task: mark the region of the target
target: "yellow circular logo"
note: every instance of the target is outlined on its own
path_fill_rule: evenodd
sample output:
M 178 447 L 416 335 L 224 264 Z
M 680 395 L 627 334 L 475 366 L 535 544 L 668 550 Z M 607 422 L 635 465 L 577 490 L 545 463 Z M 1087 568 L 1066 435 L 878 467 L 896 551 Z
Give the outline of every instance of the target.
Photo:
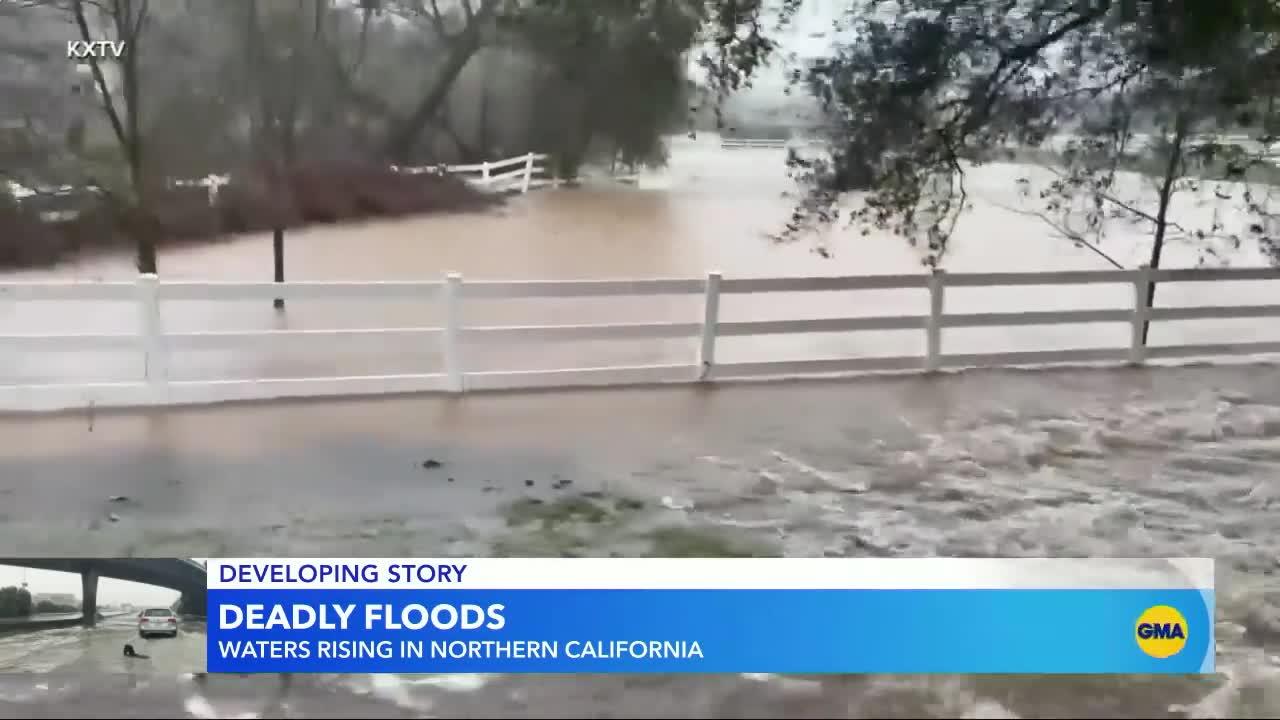
M 1168 658 L 1180 652 L 1186 646 L 1188 630 L 1186 620 L 1178 610 L 1169 606 L 1161 605 L 1151 607 L 1144 611 L 1138 619 L 1135 627 L 1136 641 L 1140 649 L 1148 655 L 1157 658 Z

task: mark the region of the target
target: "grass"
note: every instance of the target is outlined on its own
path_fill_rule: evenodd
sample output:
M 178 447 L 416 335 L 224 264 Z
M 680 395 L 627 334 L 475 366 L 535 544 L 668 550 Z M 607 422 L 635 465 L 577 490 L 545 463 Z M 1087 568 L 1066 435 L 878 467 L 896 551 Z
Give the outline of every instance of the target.
M 534 498 L 523 498 L 509 505 L 505 514 L 508 527 L 517 527 L 540 523 L 542 528 L 549 529 L 571 522 L 581 522 L 593 524 L 601 523 L 608 519 L 612 514 L 608 508 L 581 495 L 562 498 L 549 502 Z
M 491 552 L 498 557 L 563 557 L 618 556 L 619 541 L 632 547 L 632 553 L 639 551 L 645 557 L 720 558 L 776 557 L 780 554 L 763 543 L 731 536 L 717 528 L 670 526 L 647 530 L 639 535 L 618 532 L 625 521 L 648 507 L 646 501 L 625 497 L 610 497 L 598 492 L 589 492 L 549 501 L 530 497 L 520 499 L 508 505 L 504 512 L 507 527 L 513 531 L 495 541 Z M 643 544 L 639 547 L 630 546 L 637 539 Z
M 506 524 L 513 532 L 498 539 L 493 545 L 493 555 L 500 557 L 585 557 L 599 554 L 610 533 L 628 517 L 647 507 L 643 501 L 630 498 L 610 498 L 599 492 L 585 492 L 549 501 L 531 497 L 518 500 L 505 507 L 504 513 Z
M 655 530 L 648 536 L 652 544 L 647 557 L 693 558 L 734 558 L 775 557 L 779 554 L 759 544 L 740 541 L 726 536 L 720 532 L 707 529 L 684 527 L 668 527 Z

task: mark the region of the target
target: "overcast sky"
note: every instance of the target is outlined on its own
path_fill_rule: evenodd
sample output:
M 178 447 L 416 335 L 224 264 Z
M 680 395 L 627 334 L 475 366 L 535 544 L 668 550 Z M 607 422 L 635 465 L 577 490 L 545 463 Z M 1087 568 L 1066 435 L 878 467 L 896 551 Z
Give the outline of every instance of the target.
M 782 89 L 788 84 L 792 65 L 788 58 L 793 55 L 798 59 L 828 56 L 836 36 L 833 29 L 833 21 L 842 17 L 851 6 L 851 0 L 804 0 L 800 10 L 781 32 L 773 31 L 777 18 L 766 21 L 767 34 L 779 44 L 778 53 L 770 59 L 768 66 L 759 71 L 753 79 L 753 87 L 742 94 L 760 100 L 780 98 Z M 690 74 L 696 79 L 702 79 L 704 72 L 697 65 L 699 52 L 690 53 Z
M 171 606 L 181 594 L 170 589 L 108 578 L 99 578 L 98 603 L 103 604 L 116 604 L 129 603 L 140 606 Z M 82 593 L 79 574 L 16 567 L 0 565 L 0 587 L 20 584 L 25 581 L 33 595 L 48 593 L 71 593 L 78 597 Z

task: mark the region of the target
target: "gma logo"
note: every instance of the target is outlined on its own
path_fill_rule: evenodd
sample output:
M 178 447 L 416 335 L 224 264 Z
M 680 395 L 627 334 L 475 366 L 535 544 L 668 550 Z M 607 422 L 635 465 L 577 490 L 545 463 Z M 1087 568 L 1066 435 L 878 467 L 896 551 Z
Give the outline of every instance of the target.
M 1186 636 L 1182 625 L 1177 623 L 1140 623 L 1138 627 L 1137 634 L 1140 639 L 1178 639 L 1185 640 Z
M 1185 647 L 1188 636 L 1188 627 L 1185 619 L 1181 613 L 1173 607 L 1161 605 L 1148 608 L 1138 618 L 1135 629 L 1135 639 L 1140 650 L 1149 656 L 1162 659 L 1176 655 Z

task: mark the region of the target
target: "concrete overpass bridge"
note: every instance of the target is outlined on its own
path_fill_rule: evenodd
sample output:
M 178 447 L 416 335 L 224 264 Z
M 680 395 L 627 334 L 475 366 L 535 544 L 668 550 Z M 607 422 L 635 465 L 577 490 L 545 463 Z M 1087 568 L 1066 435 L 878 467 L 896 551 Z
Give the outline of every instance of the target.
M 207 579 L 205 566 L 191 559 L 177 558 L 56 558 L 26 557 L 22 558 L 0 558 L 0 564 L 36 569 L 78 573 L 82 583 L 82 617 L 85 625 L 93 626 L 97 619 L 97 591 L 99 577 L 106 577 L 159 586 L 181 592 L 180 606 L 183 613 L 202 616 L 206 614 L 206 599 Z

